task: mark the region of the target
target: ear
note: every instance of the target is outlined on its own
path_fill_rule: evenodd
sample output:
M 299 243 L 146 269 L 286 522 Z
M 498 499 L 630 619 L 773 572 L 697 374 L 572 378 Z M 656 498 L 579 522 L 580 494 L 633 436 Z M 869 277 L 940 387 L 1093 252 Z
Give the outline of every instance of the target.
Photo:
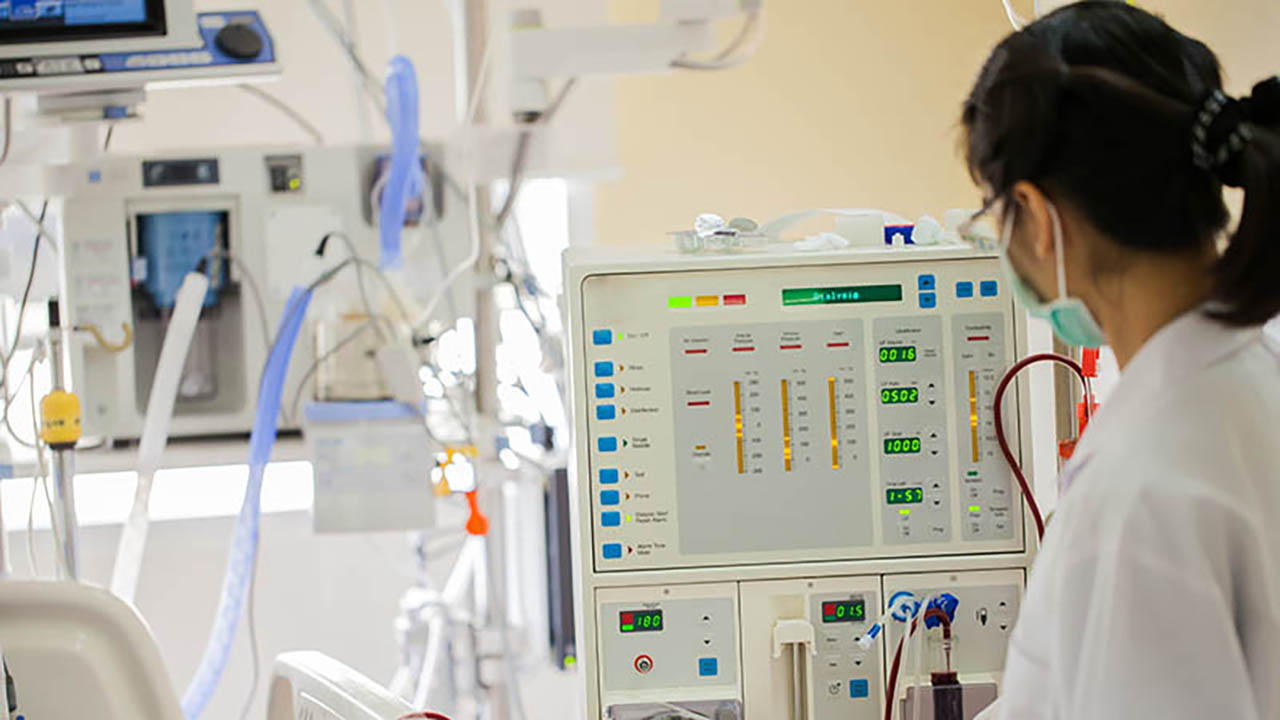
M 1053 223 L 1046 195 L 1032 183 L 1025 181 L 1018 181 L 1011 190 L 1011 199 L 1018 212 L 1017 226 L 1021 231 L 1020 235 L 1024 238 L 1024 247 L 1034 254 L 1037 259 L 1052 259 L 1054 255 Z

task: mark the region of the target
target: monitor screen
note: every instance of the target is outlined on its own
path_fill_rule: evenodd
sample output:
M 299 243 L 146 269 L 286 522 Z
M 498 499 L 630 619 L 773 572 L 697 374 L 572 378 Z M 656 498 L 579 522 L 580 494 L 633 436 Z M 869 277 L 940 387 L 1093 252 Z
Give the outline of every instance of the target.
M 71 40 L 156 35 L 165 34 L 164 0 L 0 0 L 0 44 L 15 43 L 59 42 Z

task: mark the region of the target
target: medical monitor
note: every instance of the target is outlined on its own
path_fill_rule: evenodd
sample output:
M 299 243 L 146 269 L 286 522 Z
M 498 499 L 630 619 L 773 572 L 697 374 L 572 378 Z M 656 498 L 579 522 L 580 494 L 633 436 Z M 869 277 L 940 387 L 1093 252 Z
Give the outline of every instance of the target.
M 25 57 L 36 58 L 79 55 L 98 52 L 155 50 L 195 46 L 199 44 L 192 0 L 0 0 L 0 57 L 9 58 Z

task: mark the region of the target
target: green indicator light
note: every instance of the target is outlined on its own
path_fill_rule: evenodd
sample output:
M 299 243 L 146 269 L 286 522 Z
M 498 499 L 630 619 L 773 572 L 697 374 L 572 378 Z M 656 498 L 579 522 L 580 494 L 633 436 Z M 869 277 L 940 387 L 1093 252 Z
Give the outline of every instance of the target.
M 979 475 L 978 471 L 969 471 L 965 474 L 969 477 L 973 478 L 977 478 Z
M 693 304 L 693 300 L 691 296 L 673 296 L 668 298 L 668 309 L 680 309 L 691 308 Z
M 782 289 L 782 301 L 784 306 L 829 305 L 871 302 L 897 302 L 903 299 L 902 285 L 889 285 L 843 286 L 831 287 Z
M 972 513 L 976 513 L 980 512 L 980 506 L 976 505 L 972 505 L 968 507 L 968 511 Z
M 911 510 L 906 508 L 904 508 L 899 510 L 899 514 L 903 516 L 908 516 L 911 514 Z
M 625 632 L 630 632 L 634 630 L 636 626 L 632 625 L 623 625 L 622 627 L 622 631 Z
M 577 661 L 575 656 L 569 656 L 565 657 L 563 662 L 566 669 L 575 666 Z

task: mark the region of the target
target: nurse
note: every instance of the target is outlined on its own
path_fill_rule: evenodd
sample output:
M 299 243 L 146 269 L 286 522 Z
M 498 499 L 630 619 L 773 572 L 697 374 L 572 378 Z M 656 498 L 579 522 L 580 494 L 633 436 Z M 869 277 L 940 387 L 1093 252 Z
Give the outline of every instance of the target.
M 982 70 L 963 111 L 968 163 L 1003 228 L 1006 268 L 1031 312 L 1049 320 L 1061 340 L 1078 345 L 1110 345 L 1123 369 L 1119 384 L 1085 434 L 1064 476 L 1065 487 L 1036 563 L 1009 650 L 1001 699 L 984 718 L 1161 718 L 1280 718 L 1280 344 L 1260 327 L 1280 311 L 1280 80 L 1260 82 L 1248 98 L 1224 95 L 1218 61 L 1210 49 L 1146 12 L 1118 2 L 1081 2 L 1044 17 L 999 43 Z M 1223 186 L 1243 189 L 1244 207 L 1238 228 L 1229 232 Z

